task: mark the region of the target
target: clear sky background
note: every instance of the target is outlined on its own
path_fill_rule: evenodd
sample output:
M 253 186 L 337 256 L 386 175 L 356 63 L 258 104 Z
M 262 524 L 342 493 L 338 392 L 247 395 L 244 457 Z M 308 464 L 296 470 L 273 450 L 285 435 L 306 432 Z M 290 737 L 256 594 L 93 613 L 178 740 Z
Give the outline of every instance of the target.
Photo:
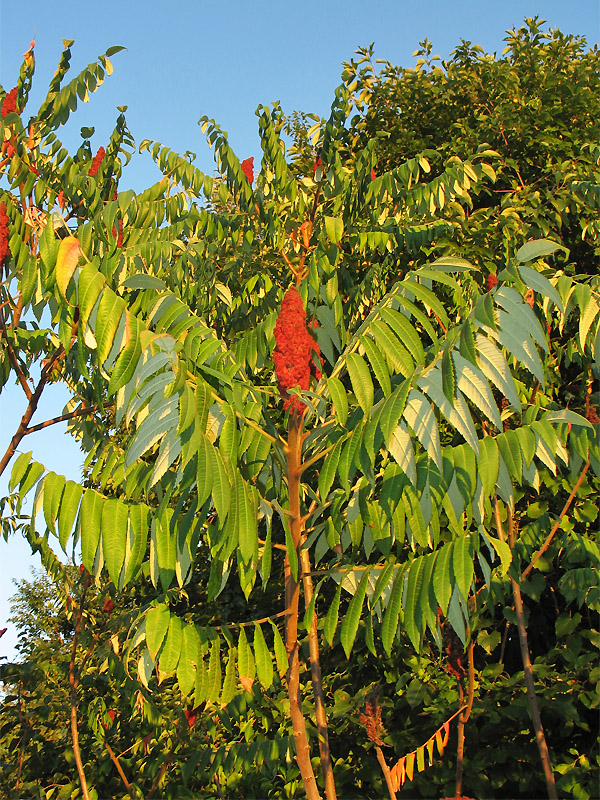
M 413 53 L 425 36 L 433 43 L 433 52 L 446 59 L 462 38 L 501 56 L 507 30 L 520 26 L 526 16 L 537 16 L 564 33 L 584 35 L 591 46 L 600 40 L 600 0 L 503 0 L 499 3 L 473 0 L 362 0 L 272 0 L 172 1 L 103 0 L 100 4 L 83 0 L 28 1 L 0 0 L 0 83 L 7 91 L 15 85 L 24 52 L 35 38 L 36 72 L 26 117 L 41 104 L 61 54 L 63 38 L 73 40 L 70 78 L 114 44 L 128 48 L 112 58 L 115 73 L 77 111 L 61 137 L 71 151 L 79 147 L 81 126 L 95 126 L 92 150 L 106 143 L 118 114 L 116 106 L 127 105 L 127 123 L 137 143 L 146 138 L 157 140 L 178 152 L 195 151 L 199 168 L 211 174 L 215 162 L 196 121 L 204 114 L 216 120 L 229 134 L 229 141 L 240 158 L 260 157 L 255 109 L 279 100 L 285 112 L 300 110 L 326 116 L 343 67 L 358 47 L 375 44 L 375 56 L 405 67 L 414 66 Z M 81 476 L 82 455 L 62 424 L 25 438 L 20 451 L 33 450 L 36 460 L 76 481 Z M 6 543 L 0 539 L 0 628 L 6 627 L 14 579 L 29 577 L 31 566 L 39 566 L 24 540 L 13 537 Z M 0 397 L 0 455 L 4 452 L 26 406 L 17 387 L 5 386 Z M 147 153 L 135 157 L 125 171 L 120 187 L 140 191 L 158 178 L 156 169 Z M 58 388 L 44 400 L 32 423 L 59 415 L 68 397 Z M 17 632 L 11 626 L 0 642 L 0 656 L 13 657 Z M 7 494 L 7 472 L 0 480 L 0 496 Z

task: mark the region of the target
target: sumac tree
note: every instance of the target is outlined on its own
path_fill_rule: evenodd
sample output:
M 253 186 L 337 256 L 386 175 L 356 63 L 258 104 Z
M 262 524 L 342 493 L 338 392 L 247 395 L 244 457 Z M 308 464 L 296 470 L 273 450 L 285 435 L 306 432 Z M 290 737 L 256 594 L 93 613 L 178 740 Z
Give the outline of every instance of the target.
M 496 602 L 515 607 L 528 692 L 549 794 L 557 796 L 537 705 L 521 591 L 522 576 L 538 568 L 560 529 L 550 518 L 520 534 L 519 521 L 549 472 L 576 489 L 600 464 L 593 404 L 569 403 L 558 389 L 555 367 L 568 330 L 571 353 L 590 382 L 597 367 L 600 312 L 597 275 L 569 274 L 569 256 L 552 225 L 532 241 L 523 228 L 508 232 L 499 251 L 492 236 L 476 253 L 462 246 L 471 208 L 494 187 L 500 155 L 482 141 L 430 173 L 434 153 L 420 152 L 381 168 L 376 138 L 356 144 L 349 129 L 356 88 L 347 70 L 327 120 L 316 120 L 299 147 L 286 151 L 280 107 L 257 109 L 263 161 L 255 172 L 234 154 L 224 131 L 210 119 L 199 120 L 216 157 L 216 179 L 156 141 L 142 143 L 165 177 L 142 193 L 119 190 L 121 166 L 133 147 L 122 113 L 107 147 L 69 155 L 55 132 L 108 69 L 110 51 L 67 85 L 68 46 L 46 99 L 26 124 L 23 117 L 33 70 L 33 52 L 26 54 L 13 109 L 7 92 L 0 130 L 6 236 L 1 313 L 3 382 L 16 377 L 29 403 L 0 467 L 13 463 L 6 507 L 19 517 L 25 497 L 33 497 L 29 540 L 51 560 L 49 533 L 67 553 L 77 544 L 90 581 L 110 581 L 117 593 L 144 579 L 153 588 L 122 645 L 124 664 L 133 667 L 145 697 L 159 685 L 175 686 L 192 708 L 225 706 L 250 693 L 268 700 L 284 686 L 300 782 L 309 798 L 337 796 L 328 725 L 327 678 L 322 669 L 323 645 L 340 644 L 351 666 L 360 633 L 370 653 L 389 655 L 400 638 L 418 653 L 435 641 L 461 683 L 458 709 L 460 741 L 474 698 L 473 647 Z M 52 380 L 64 380 L 74 396 L 64 415 L 88 454 L 85 485 L 48 471 L 20 449 L 45 387 Z M 382 754 L 377 702 L 370 698 L 365 718 L 391 794 L 425 767 L 425 743 L 389 769 Z M 234 581 L 256 614 L 224 619 L 223 611 Z M 585 161 L 594 165 L 585 197 L 596 197 L 600 149 L 589 141 Z M 208 569 L 202 588 L 193 583 L 199 559 Z M 28 380 L 33 363 L 41 364 L 41 377 L 32 390 Z M 212 756 L 199 753 L 193 767 L 205 770 Z M 89 795 L 81 757 L 77 762 L 84 795 Z M 578 533 L 581 546 L 598 555 L 589 537 Z M 201 614 L 193 599 L 199 587 L 204 594 Z M 448 741 L 441 726 L 439 754 Z M 70 719 L 76 740 L 77 708 Z M 437 742 L 435 725 L 426 741 Z

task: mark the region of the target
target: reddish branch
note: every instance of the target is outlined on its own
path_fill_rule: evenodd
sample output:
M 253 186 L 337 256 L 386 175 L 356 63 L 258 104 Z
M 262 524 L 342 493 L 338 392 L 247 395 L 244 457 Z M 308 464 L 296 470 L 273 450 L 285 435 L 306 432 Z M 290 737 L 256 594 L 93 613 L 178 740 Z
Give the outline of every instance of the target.
M 378 761 L 383 772 L 387 787 L 390 798 L 390 800 L 396 800 L 396 793 L 394 789 L 393 783 L 390 770 L 387 764 L 382 750 L 380 746 L 376 744 L 375 748 Z
M 132 798 L 135 798 L 136 794 L 131 785 L 128 781 L 125 775 L 118 758 L 115 754 L 106 740 L 105 739 L 104 743 L 108 754 L 116 768 L 127 790 Z
M 83 588 L 75 623 L 69 668 L 70 700 L 70 723 L 74 756 L 81 785 L 84 800 L 90 800 L 85 774 L 83 768 L 79 743 L 77 713 L 77 691 L 79 680 L 75 664 L 77 645 L 83 613 L 86 592 L 90 582 L 90 575 L 86 572 L 84 577 Z
M 98 410 L 98 405 L 87 407 L 81 407 L 71 412 L 52 418 L 33 426 L 29 427 L 25 430 L 24 435 L 27 435 L 46 428 L 52 425 L 78 417 L 93 413 L 94 411 Z
M 328 730 L 323 690 L 322 676 L 320 664 L 316 609 L 313 609 L 311 624 L 308 634 L 309 638 L 309 653 L 312 683 L 315 702 L 315 716 L 318 734 L 321 765 L 323 773 L 327 800 L 336 800 L 336 792 L 328 738 Z M 301 561 L 302 565 L 304 596 L 305 607 L 310 606 L 314 592 L 311 572 L 310 557 L 307 549 L 303 548 Z
M 0 314 L 0 327 L 5 343 L 10 362 L 16 374 L 18 380 L 28 400 L 31 400 L 33 393 L 27 382 L 25 375 L 22 371 L 8 334 L 5 322 L 2 314 Z
M 467 704 L 464 713 L 459 714 L 458 727 L 457 762 L 456 771 L 456 786 L 455 795 L 458 799 L 462 794 L 463 765 L 464 753 L 464 729 L 471 713 L 474 697 L 474 642 L 471 642 L 468 649 L 468 654 L 469 684 L 468 689 Z M 464 704 L 464 690 L 460 678 L 458 682 L 459 688 L 459 700 L 462 708 Z
M 305 720 L 302 709 L 300 690 L 298 640 L 298 623 L 300 586 L 297 575 L 293 576 L 288 552 L 286 553 L 284 568 L 286 609 L 290 612 L 287 618 L 286 631 L 286 649 L 288 660 L 287 682 L 291 717 L 298 765 L 308 800 L 321 800 L 312 766 Z M 299 569 L 299 557 L 304 525 L 300 507 L 300 473 L 302 438 L 301 428 L 303 415 L 292 412 L 289 417 L 288 432 L 288 441 L 286 450 L 288 491 L 290 519 L 289 523 L 292 543 L 297 555 L 296 569 Z

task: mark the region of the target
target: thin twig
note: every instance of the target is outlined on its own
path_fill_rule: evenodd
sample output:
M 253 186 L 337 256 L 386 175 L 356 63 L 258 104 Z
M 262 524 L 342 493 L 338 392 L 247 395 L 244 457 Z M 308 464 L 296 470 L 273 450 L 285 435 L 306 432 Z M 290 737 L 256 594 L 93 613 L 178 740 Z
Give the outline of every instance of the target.
M 588 460 L 585 465 L 562 510 L 559 516 L 543 544 L 533 557 L 529 565 L 522 573 L 521 580 L 525 579 L 541 556 L 546 552 L 560 526 L 562 520 L 569 508 L 574 498 L 584 479 L 591 462 Z
M 18 380 L 28 400 L 30 400 L 33 394 L 32 390 L 28 384 L 25 376 L 22 371 L 8 335 L 6 326 L 3 314 L 0 314 L 0 327 L 4 338 L 9 359 L 16 374 Z
M 98 405 L 77 409 L 74 411 L 64 414 L 27 428 L 23 434 L 26 435 L 42 430 L 52 425 L 91 413 L 98 410 Z
M 135 798 L 135 793 L 131 785 L 128 781 L 125 775 L 118 758 L 114 753 L 105 738 L 104 744 L 109 756 L 116 768 L 127 790 L 132 798 Z

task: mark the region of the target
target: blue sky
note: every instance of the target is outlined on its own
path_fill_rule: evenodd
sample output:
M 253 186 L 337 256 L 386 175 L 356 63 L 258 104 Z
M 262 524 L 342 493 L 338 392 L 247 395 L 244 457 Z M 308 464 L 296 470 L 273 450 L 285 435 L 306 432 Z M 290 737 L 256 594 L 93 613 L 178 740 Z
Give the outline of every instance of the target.
M 42 99 L 62 51 L 62 39 L 72 39 L 72 76 L 112 45 L 123 45 L 128 49 L 112 57 L 114 73 L 88 102 L 81 105 L 63 137 L 70 149 L 78 147 L 80 126 L 95 126 L 94 149 L 106 142 L 117 116 L 116 106 L 126 104 L 128 125 L 138 143 L 145 138 L 157 140 L 179 152 L 197 152 L 197 166 L 210 173 L 215 165 L 196 121 L 204 114 L 214 119 L 229 133 L 230 141 L 240 158 L 259 155 L 255 109 L 279 100 L 285 111 L 301 110 L 326 116 L 344 64 L 358 47 L 375 43 L 375 56 L 405 67 L 414 65 L 413 53 L 425 36 L 433 43 L 433 52 L 445 59 L 462 38 L 481 45 L 486 51 L 501 54 L 507 29 L 520 26 L 526 16 L 537 16 L 566 33 L 585 35 L 590 46 L 600 40 L 600 5 L 598 0 L 505 0 L 498 2 L 372 0 L 368 3 L 353 0 L 237 1 L 134 2 L 106 0 L 101 3 L 35 0 L 24 3 L 0 0 L 0 82 L 6 90 L 15 85 L 23 53 L 35 37 L 36 67 L 31 103 L 36 107 Z M 83 458 L 61 425 L 26 438 L 20 447 L 50 468 L 78 480 Z M 0 628 L 5 627 L 9 609 L 8 598 L 14 593 L 13 578 L 28 577 L 30 565 L 36 563 L 24 542 L 12 537 L 7 544 L 0 540 Z M 4 451 L 26 406 L 16 388 L 7 385 L 0 396 L 0 452 Z M 141 190 L 154 180 L 157 174 L 148 154 L 135 157 L 125 173 L 120 187 Z M 67 397 L 56 389 L 38 411 L 33 423 L 60 414 Z M 0 641 L 0 655 L 12 657 L 17 634 L 11 627 Z M 0 478 L 0 496 L 6 493 L 7 477 Z

